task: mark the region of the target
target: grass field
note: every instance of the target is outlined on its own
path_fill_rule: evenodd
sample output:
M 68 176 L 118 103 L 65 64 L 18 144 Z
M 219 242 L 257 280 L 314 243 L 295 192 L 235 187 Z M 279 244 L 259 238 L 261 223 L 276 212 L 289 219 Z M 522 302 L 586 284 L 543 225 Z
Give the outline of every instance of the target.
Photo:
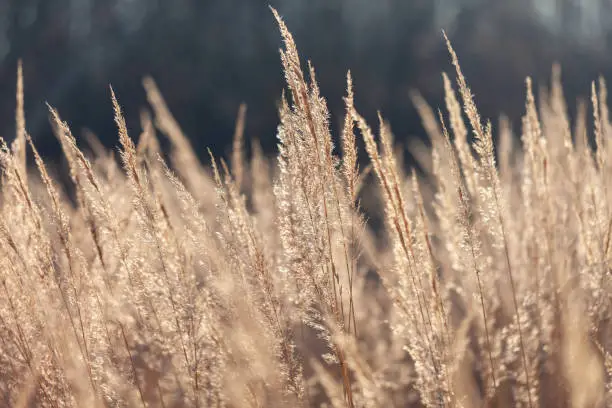
M 340 135 L 331 136 L 328 109 L 316 83 L 314 67 L 302 63 L 289 30 L 275 11 L 284 43 L 281 56 L 287 87 L 279 109 L 277 157 L 265 157 L 255 140 L 245 152 L 244 128 L 246 107 L 240 108 L 230 161 L 212 157 L 202 165 L 150 77 L 143 81 L 150 107 L 141 114 L 142 130 L 135 144 L 126 127 L 119 100 L 111 90 L 120 145 L 118 153 L 104 149 L 93 135 L 77 141 L 58 112 L 49 106 L 51 123 L 63 151 L 73 185 L 63 189 L 48 172 L 28 133 L 23 107 L 23 79 L 19 68 L 15 142 L 0 149 L 2 174 L 0 204 L 0 406 L 15 407 L 505 407 L 603 407 L 612 404 L 611 242 L 612 236 L 612 133 L 604 80 L 592 84 L 590 107 L 583 103 L 571 125 L 557 67 L 550 87 L 541 89 L 536 103 L 530 79 L 526 81 L 525 115 L 516 133 L 504 119 L 496 126 L 481 118 L 451 45 L 447 42 L 455 73 L 443 76 L 446 106 L 437 111 L 416 95 L 414 99 L 433 147 L 416 155 L 421 171 L 405 170 L 389 125 L 381 115 L 375 132 L 354 107 L 352 78 L 348 73 L 344 125 Z M 374 231 L 368 218 L 378 215 L 385 220 L 381 231 Z M 168 138 L 172 151 L 161 153 L 158 135 Z M 359 166 L 357 145 L 365 146 L 368 162 Z

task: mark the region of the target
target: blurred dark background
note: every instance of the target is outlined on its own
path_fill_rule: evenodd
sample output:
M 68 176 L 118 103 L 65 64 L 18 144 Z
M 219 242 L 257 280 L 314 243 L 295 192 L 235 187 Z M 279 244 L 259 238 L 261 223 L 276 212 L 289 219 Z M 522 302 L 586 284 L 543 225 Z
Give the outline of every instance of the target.
M 139 134 L 139 109 L 147 104 L 140 80 L 146 74 L 154 76 L 172 111 L 200 154 L 209 146 L 217 154 L 226 154 L 230 145 L 236 113 L 241 102 L 248 103 L 247 138 L 258 137 L 267 151 L 275 149 L 276 106 L 284 83 L 278 53 L 281 41 L 268 3 L 278 9 L 294 35 L 302 57 L 312 60 L 333 115 L 332 124 L 337 129 L 341 119 L 346 70 L 352 69 L 358 110 L 373 120 L 379 108 L 390 121 L 398 139 L 424 135 L 409 97 L 410 89 L 419 89 L 434 106 L 442 103 L 441 71 L 451 69 L 440 30 L 445 29 L 454 45 L 483 115 L 495 121 L 501 111 L 509 115 L 516 123 L 523 109 L 524 76 L 531 75 L 542 84 L 549 80 L 552 62 L 560 61 L 570 108 L 578 95 L 588 95 L 590 80 L 612 73 L 612 5 L 610 0 L 201 0 L 0 0 L 0 135 L 11 141 L 14 134 L 15 78 L 17 59 L 24 61 L 27 128 L 45 155 L 58 158 L 59 148 L 48 123 L 45 101 L 58 108 L 77 136 L 88 127 L 112 148 L 117 142 L 107 84 L 112 84 L 125 110 L 133 138 Z

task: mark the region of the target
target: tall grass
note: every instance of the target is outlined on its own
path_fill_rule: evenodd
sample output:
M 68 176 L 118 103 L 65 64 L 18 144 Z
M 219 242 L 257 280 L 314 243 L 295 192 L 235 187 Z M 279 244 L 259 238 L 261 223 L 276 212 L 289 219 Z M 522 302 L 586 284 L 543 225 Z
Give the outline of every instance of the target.
M 481 118 L 456 55 L 447 39 L 456 82 L 443 73 L 446 109 L 435 112 L 418 94 L 412 95 L 432 141 L 431 155 L 419 156 L 426 174 L 403 170 L 389 123 L 380 114 L 377 133 L 355 109 L 352 78 L 348 73 L 344 125 L 337 139 L 330 134 L 329 113 L 310 62 L 304 67 L 290 32 L 274 9 L 284 43 L 281 59 L 287 85 L 279 107 L 278 155 L 269 159 L 254 141 L 250 158 L 244 148 L 246 106 L 239 110 L 230 163 L 211 155 L 209 167 L 201 164 L 151 78 L 143 80 L 152 112 L 141 113 L 142 132 L 134 143 L 126 126 L 119 98 L 110 90 L 119 137 L 119 155 L 106 151 L 92 134 L 88 136 L 89 149 L 83 149 L 57 111 L 49 106 L 51 124 L 61 145 L 72 182 L 70 195 L 57 185 L 28 134 L 23 106 L 23 77 L 19 66 L 15 140 L 10 147 L 2 140 L 0 163 L 2 169 L 0 233 L 0 397 L 2 406 L 89 407 L 406 407 L 602 407 L 612 404 L 611 309 L 612 172 L 609 116 L 605 81 L 592 84 L 593 148 L 583 105 L 572 129 L 557 67 L 549 89 L 543 89 L 536 104 L 530 78 L 526 82 L 526 100 L 519 145 L 506 119 L 500 122 L 496 147 L 492 123 Z M 375 201 L 384 220 L 383 234 L 373 234 L 360 200 Z M 370 162 L 363 171 L 358 165 L 357 138 L 362 137 Z M 170 140 L 171 150 L 166 157 L 159 148 L 158 131 Z M 26 149 L 35 166 L 27 168 Z

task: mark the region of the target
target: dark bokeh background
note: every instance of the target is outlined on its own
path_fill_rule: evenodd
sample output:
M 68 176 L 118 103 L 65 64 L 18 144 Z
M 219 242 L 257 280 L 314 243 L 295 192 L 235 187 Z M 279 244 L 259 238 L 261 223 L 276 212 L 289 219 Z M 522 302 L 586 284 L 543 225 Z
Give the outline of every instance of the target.
M 200 154 L 209 145 L 217 155 L 227 152 L 239 103 L 248 103 L 247 137 L 258 137 L 269 152 L 275 148 L 276 106 L 283 84 L 278 52 L 280 38 L 268 4 L 277 8 L 293 33 L 303 57 L 314 61 L 323 93 L 328 99 L 335 128 L 339 124 L 346 69 L 353 70 L 358 108 L 369 118 L 374 118 L 378 108 L 389 119 L 398 138 L 405 138 L 424 134 L 409 98 L 410 89 L 419 89 L 434 106 L 442 101 L 440 71 L 451 69 L 441 34 L 444 28 L 453 42 L 483 115 L 495 120 L 502 110 L 516 122 L 523 109 L 523 77 L 531 74 L 545 84 L 554 60 L 562 64 L 567 95 L 571 99 L 588 94 L 589 82 L 598 75 L 612 73 L 612 6 L 609 0 L 274 0 L 17 0 L 0 0 L 0 134 L 11 141 L 14 134 L 15 74 L 18 57 L 24 60 L 27 127 L 46 156 L 58 157 L 59 149 L 48 123 L 45 101 L 58 108 L 78 136 L 86 126 L 98 134 L 105 144 L 113 147 L 117 142 L 107 84 L 112 83 L 124 107 L 133 136 L 139 134 L 139 109 L 146 104 L 140 78 L 148 73 L 156 79 L 170 107 Z

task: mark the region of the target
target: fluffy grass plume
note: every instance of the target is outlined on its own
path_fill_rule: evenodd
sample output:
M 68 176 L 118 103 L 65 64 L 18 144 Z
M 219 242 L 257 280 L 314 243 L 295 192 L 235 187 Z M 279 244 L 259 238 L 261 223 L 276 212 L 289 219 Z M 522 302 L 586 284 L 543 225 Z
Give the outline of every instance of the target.
M 311 64 L 303 64 L 291 34 L 278 13 L 273 10 L 283 41 L 281 60 L 287 85 L 279 105 L 278 154 L 267 158 L 255 140 L 250 153 L 245 150 L 246 106 L 239 109 L 230 163 L 216 157 L 202 165 L 151 78 L 143 80 L 151 110 L 141 112 L 142 131 L 136 140 L 129 136 L 118 95 L 110 89 L 119 139 L 118 157 L 89 134 L 85 150 L 55 109 L 49 106 L 51 125 L 63 150 L 72 184 L 65 190 L 55 180 L 28 133 L 24 111 L 22 70 L 18 68 L 15 142 L 0 142 L 1 191 L 0 196 L 0 405 L 10 407 L 500 407 L 603 407 L 612 405 L 612 281 L 612 172 L 609 115 L 605 80 L 594 82 L 591 91 L 593 135 L 589 135 L 586 104 L 580 106 L 573 128 L 570 124 L 558 67 L 553 70 L 552 83 L 535 100 L 530 79 L 526 80 L 525 111 L 520 131 L 515 134 L 503 118 L 494 137 L 492 122 L 482 119 L 448 38 L 447 42 L 455 75 L 442 74 L 446 106 L 436 111 L 416 92 L 412 96 L 432 143 L 430 154 L 417 156 L 425 172 L 404 169 L 389 125 L 380 114 L 376 132 L 355 109 L 352 77 L 348 72 L 343 126 L 337 138 L 330 133 L 329 112 Z M 373 231 L 360 204 L 362 200 L 385 221 L 381 231 Z M 360 169 L 357 146 L 361 137 L 369 162 Z M 167 156 L 160 151 L 157 130 L 172 146 Z

